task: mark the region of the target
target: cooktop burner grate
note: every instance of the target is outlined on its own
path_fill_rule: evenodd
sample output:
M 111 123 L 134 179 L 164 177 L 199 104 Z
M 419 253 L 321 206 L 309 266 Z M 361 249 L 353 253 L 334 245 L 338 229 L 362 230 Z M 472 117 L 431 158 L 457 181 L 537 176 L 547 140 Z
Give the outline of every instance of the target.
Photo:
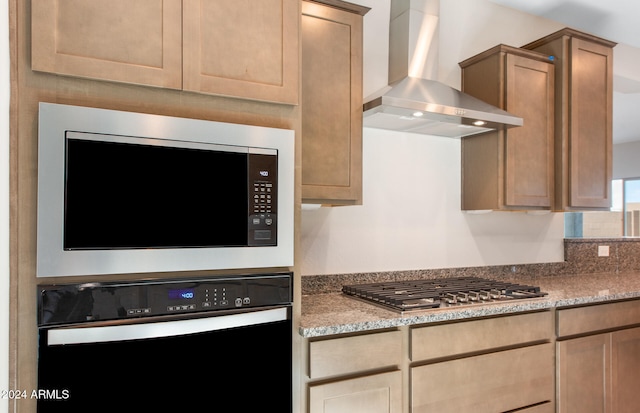
M 342 290 L 344 294 L 402 311 L 496 302 L 502 302 L 511 300 L 544 297 L 547 293 L 541 292 L 539 287 L 499 281 L 475 277 L 454 277 L 456 278 L 414 280 L 348 285 L 343 286 Z

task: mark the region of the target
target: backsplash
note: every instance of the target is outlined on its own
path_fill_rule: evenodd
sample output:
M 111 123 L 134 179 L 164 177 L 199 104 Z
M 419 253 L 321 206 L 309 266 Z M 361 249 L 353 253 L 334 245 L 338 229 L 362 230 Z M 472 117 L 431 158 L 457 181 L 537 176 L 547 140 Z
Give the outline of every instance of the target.
M 515 274 L 529 276 L 547 276 L 589 273 L 620 273 L 640 270 L 640 238 L 570 238 L 564 240 L 564 262 L 537 264 L 525 264 L 492 266 L 416 270 L 404 271 L 391 271 L 376 273 L 361 273 L 302 276 L 302 294 L 315 294 L 341 291 L 342 285 L 386 281 L 440 278 L 467 276 L 475 276 L 498 279 L 508 277 Z

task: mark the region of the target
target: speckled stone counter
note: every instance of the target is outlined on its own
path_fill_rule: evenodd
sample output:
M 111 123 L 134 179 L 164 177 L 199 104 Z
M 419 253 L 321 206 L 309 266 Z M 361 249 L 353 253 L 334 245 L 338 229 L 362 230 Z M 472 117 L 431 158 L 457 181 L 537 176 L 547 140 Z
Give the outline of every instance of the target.
M 458 307 L 407 312 L 402 314 L 334 292 L 313 294 L 305 294 L 303 290 L 301 323 L 299 333 L 304 337 L 317 337 L 411 325 L 513 313 L 551 308 L 603 302 L 640 297 L 640 270 L 621 273 L 593 273 L 573 275 L 538 276 L 522 275 L 505 276 L 500 279 L 520 283 L 540 286 L 541 290 L 548 293 L 547 297 L 530 300 L 519 300 L 503 304 L 473 305 Z

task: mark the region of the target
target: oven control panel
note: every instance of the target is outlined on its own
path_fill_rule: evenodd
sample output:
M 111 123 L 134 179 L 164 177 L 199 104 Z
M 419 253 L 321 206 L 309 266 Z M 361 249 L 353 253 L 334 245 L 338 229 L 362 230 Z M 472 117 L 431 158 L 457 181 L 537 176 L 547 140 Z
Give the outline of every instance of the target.
M 204 312 L 282 305 L 290 305 L 292 301 L 292 272 L 253 275 L 207 277 L 201 278 L 150 280 L 121 283 L 115 282 L 54 285 L 42 285 L 38 287 L 38 326 L 105 320 L 115 320 L 136 317 L 173 315 L 185 313 Z

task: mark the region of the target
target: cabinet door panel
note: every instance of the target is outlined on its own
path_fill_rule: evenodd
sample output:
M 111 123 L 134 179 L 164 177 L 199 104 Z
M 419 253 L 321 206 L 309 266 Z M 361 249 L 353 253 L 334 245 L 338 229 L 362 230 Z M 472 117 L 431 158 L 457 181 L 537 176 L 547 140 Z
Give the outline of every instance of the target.
M 298 61 L 299 5 L 296 0 L 238 0 L 234 1 L 220 0 L 185 0 L 183 13 L 184 29 L 184 90 L 282 103 L 298 104 Z
M 611 203 L 610 194 L 610 184 L 612 173 L 612 110 L 613 88 L 613 48 L 616 43 L 568 28 L 566 28 L 523 46 L 523 48 L 537 51 L 555 57 L 555 128 L 556 132 L 555 153 L 555 183 L 554 210 L 560 211 L 601 209 L 608 209 Z
M 491 413 L 508 411 L 554 400 L 553 353 L 553 344 L 540 345 L 415 367 L 411 369 L 411 413 L 444 412 L 484 412 Z
M 83 77 L 180 89 L 182 85 L 181 0 L 151 0 L 143 2 L 123 0 L 97 1 L 71 0 L 39 0 L 32 3 L 32 66 L 34 70 Z
M 570 137 L 570 207 L 609 207 L 611 203 L 610 195 L 611 189 L 610 185 L 612 173 L 612 64 L 612 49 L 574 38 L 571 41 L 571 100 L 574 104 L 570 106 L 571 125 L 572 131 Z
M 525 119 L 525 125 L 506 131 L 506 174 L 505 203 L 510 206 L 525 206 L 550 207 L 552 202 L 554 171 L 553 155 L 554 139 L 554 83 L 553 66 L 548 63 L 533 60 L 507 53 L 506 58 L 507 77 L 506 100 L 506 110 Z
M 555 101 L 554 88 L 555 82 L 554 67 L 545 54 L 499 45 L 459 63 L 462 69 L 463 91 L 522 118 L 524 122 L 523 126 L 464 137 L 462 141 L 462 210 L 485 209 L 508 210 L 550 209 L 553 201 L 554 177 L 554 111 Z
M 613 412 L 620 413 L 632 413 L 637 412 L 640 404 L 640 328 L 633 328 L 635 329 L 624 330 L 612 333 L 612 372 L 613 376 L 612 387 L 612 392 Z
M 611 391 L 610 370 L 610 334 L 601 334 L 592 336 L 565 341 L 557 343 L 558 393 L 558 413 L 601 413 L 610 412 L 610 396 Z
M 361 202 L 362 190 L 362 16 L 357 14 L 309 2 L 302 2 L 302 70 L 304 74 L 302 83 L 302 198 L 310 202 L 321 201 L 331 204 L 352 204 Z
M 350 184 L 350 153 L 351 113 L 350 72 L 351 58 L 350 45 L 351 29 L 349 25 L 314 16 L 303 15 L 303 72 L 310 77 L 305 81 L 314 84 L 303 89 L 303 106 L 306 108 L 303 113 L 304 150 L 303 155 L 303 183 L 312 185 L 327 184 L 345 187 Z
M 402 405 L 401 395 L 402 377 L 400 370 L 376 375 L 311 386 L 309 390 L 309 413 L 354 413 L 358 412 L 375 413 L 401 413 Z

